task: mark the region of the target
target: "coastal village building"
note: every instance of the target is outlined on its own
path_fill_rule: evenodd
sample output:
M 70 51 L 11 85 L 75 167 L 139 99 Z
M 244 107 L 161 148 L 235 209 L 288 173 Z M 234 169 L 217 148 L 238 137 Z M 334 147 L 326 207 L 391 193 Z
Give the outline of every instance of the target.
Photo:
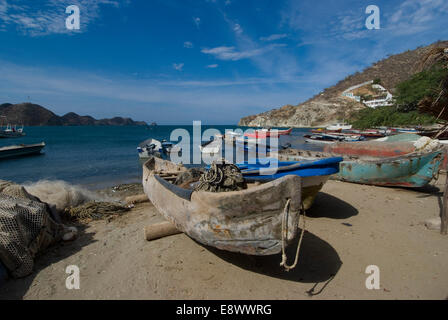
M 352 99 L 358 102 L 360 102 L 369 107 L 374 108 L 381 106 L 389 106 L 393 105 L 393 95 L 389 91 L 379 84 L 375 84 L 373 80 L 371 80 L 351 87 L 345 90 L 342 94 L 342 96 Z M 376 92 L 375 96 L 371 95 L 373 99 L 363 99 L 361 95 L 355 93 L 362 90 L 363 88 L 369 91 L 373 90 Z

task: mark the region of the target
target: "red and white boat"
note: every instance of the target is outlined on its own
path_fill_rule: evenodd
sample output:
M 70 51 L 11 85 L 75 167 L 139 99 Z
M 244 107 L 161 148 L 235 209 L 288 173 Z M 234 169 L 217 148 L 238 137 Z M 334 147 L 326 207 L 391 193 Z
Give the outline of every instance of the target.
M 253 138 L 257 138 L 276 137 L 282 135 L 288 135 L 292 132 L 292 128 L 290 128 L 286 130 L 270 129 L 266 129 L 256 130 L 253 132 L 249 133 L 245 133 L 244 136 Z

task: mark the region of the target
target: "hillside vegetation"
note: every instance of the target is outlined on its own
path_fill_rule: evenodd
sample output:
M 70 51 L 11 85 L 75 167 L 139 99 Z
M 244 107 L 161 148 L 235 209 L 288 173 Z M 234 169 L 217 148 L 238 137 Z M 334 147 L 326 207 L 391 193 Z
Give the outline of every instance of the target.
M 353 114 L 350 121 L 354 127 L 362 129 L 377 126 L 398 126 L 421 125 L 429 125 L 436 122 L 435 113 L 421 112 L 419 105 L 424 101 L 434 101 L 440 99 L 439 94 L 442 89 L 445 79 L 448 79 L 448 69 L 444 62 L 440 61 L 427 69 L 415 74 L 409 79 L 398 84 L 396 88 L 396 96 L 395 105 L 390 107 L 380 107 L 375 109 L 367 108 L 359 111 Z
M 288 105 L 259 114 L 245 117 L 240 120 L 239 125 L 246 126 L 311 127 L 324 126 L 340 120 L 347 119 L 355 114 L 359 115 L 361 110 L 367 109 L 364 105 L 348 98 L 340 96 L 343 91 L 352 86 L 371 80 L 381 79 L 381 84 L 388 90 L 395 95 L 397 95 L 398 85 L 410 79 L 414 74 L 425 71 L 436 62 L 428 58 L 423 65 L 422 61 L 428 53 L 435 49 L 439 49 L 448 48 L 448 41 L 440 41 L 425 47 L 420 47 L 414 50 L 409 50 L 400 54 L 390 56 L 376 63 L 362 71 L 349 76 L 339 82 L 335 85 L 324 90 L 305 102 L 297 105 Z M 365 111 L 364 115 L 369 112 Z

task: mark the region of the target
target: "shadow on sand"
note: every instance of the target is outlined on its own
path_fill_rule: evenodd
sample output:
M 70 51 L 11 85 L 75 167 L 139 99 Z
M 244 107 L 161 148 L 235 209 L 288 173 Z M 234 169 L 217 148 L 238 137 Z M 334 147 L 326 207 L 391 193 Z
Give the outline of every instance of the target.
M 348 203 L 342 200 L 324 192 L 319 192 L 316 197 L 315 201 L 309 210 L 307 210 L 306 215 L 313 218 L 320 218 L 322 217 L 334 219 L 345 219 L 354 216 L 358 214 L 358 210 Z
M 281 254 L 269 256 L 252 256 L 220 250 L 212 247 L 203 246 L 208 250 L 224 260 L 246 270 L 281 279 L 304 283 L 315 283 L 306 293 L 310 296 L 319 295 L 332 280 L 340 269 L 342 262 L 337 252 L 330 244 L 311 233 L 306 230 L 303 240 L 299 258 L 299 262 L 296 268 L 288 272 L 283 269 L 280 265 L 281 259 Z M 323 192 L 319 192 L 312 207 L 307 212 L 307 216 L 315 218 L 325 217 L 335 219 L 345 219 L 358 214 L 358 210 L 346 202 L 329 194 Z M 292 264 L 296 253 L 298 238 L 291 242 L 286 251 L 288 259 L 288 264 Z M 297 233 L 300 234 L 301 230 Z
M 314 286 L 307 292 L 310 296 L 319 294 L 334 277 L 336 275 L 342 264 L 338 254 L 330 244 L 311 233 L 306 231 L 303 239 L 299 257 L 299 261 L 296 268 L 288 272 L 283 269 L 280 265 L 281 259 L 281 254 L 266 256 L 250 256 L 243 254 L 219 250 L 213 247 L 203 246 L 218 257 L 243 269 L 276 278 L 304 283 L 314 283 Z M 296 253 L 298 239 L 295 239 L 287 249 L 288 264 L 292 264 Z M 319 287 L 318 291 L 315 287 Z M 323 285 L 319 284 L 325 282 Z
M 77 225 L 78 232 L 78 236 L 76 240 L 71 242 L 61 242 L 52 246 L 39 255 L 34 260 L 34 269 L 33 273 L 23 278 L 17 279 L 9 278 L 0 288 L 0 299 L 4 300 L 13 299 L 22 299 L 28 290 L 37 274 L 42 270 L 49 266 L 74 254 L 79 251 L 85 246 L 96 241 L 93 239 L 94 233 L 85 233 L 87 226 L 83 225 Z

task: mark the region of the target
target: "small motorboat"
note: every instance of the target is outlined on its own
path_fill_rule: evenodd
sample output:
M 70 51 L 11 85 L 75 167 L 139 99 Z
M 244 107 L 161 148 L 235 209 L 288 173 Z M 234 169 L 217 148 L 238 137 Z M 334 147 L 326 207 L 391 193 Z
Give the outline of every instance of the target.
M 137 148 L 138 154 L 140 159 L 147 159 L 151 157 L 151 156 L 155 156 L 161 158 L 166 158 L 169 154 L 174 153 L 178 153 L 182 151 L 182 149 L 171 142 L 164 140 L 160 141 L 155 139 L 148 139 L 139 144 Z
M 330 144 L 334 143 L 338 141 L 342 141 L 344 139 L 340 137 L 333 137 L 328 135 L 318 134 L 313 134 L 311 135 L 304 135 L 304 138 L 306 143 L 321 144 Z
M 220 136 L 215 137 L 215 138 L 200 145 L 199 148 L 201 151 L 201 153 L 211 155 L 211 156 L 215 155 L 219 153 L 222 147 L 222 141 L 223 141 L 221 136 Z
M 22 137 L 26 135 L 24 131 L 23 125 L 21 128 L 17 128 L 15 125 L 14 127 L 9 124 L 3 129 L 0 128 L 0 138 L 11 138 Z
M 249 184 L 246 190 L 220 192 L 198 191 L 173 184 L 168 177 L 179 175 L 188 169 L 184 166 L 152 156 L 143 166 L 143 187 L 145 193 L 153 204 L 163 216 L 174 224 L 176 228 L 202 244 L 215 247 L 219 249 L 253 255 L 268 255 L 277 254 L 296 236 L 299 217 L 302 205 L 301 194 L 302 181 L 298 175 L 286 175 L 277 179 L 260 184 Z
M 162 145 L 160 141 L 155 139 L 149 139 L 139 144 L 137 148 L 138 154 L 141 159 L 146 159 L 154 155 L 154 156 L 161 157 Z
M 348 130 L 352 129 L 352 125 L 347 124 L 343 123 L 335 123 L 337 124 L 333 124 L 325 128 L 328 130 Z
M 260 130 L 256 130 L 253 132 L 248 132 L 244 134 L 244 136 L 254 138 L 262 138 L 273 137 L 277 137 L 281 135 L 289 135 L 292 131 L 292 127 L 286 130 L 270 129 L 264 128 Z
M 225 143 L 235 143 L 236 140 L 241 138 L 242 136 L 243 138 L 243 134 L 238 132 L 231 131 L 227 131 L 223 136 Z
M 45 144 L 46 143 L 42 142 L 38 144 L 30 144 L 26 145 L 24 144 L 7 146 L 3 147 L 0 147 L 0 159 L 11 158 L 26 156 L 40 154 L 42 149 L 45 147 Z
M 323 134 L 320 134 L 304 135 L 305 141 L 305 142 L 309 143 L 326 144 L 331 144 L 337 142 L 351 142 L 362 141 L 366 139 L 361 135 L 336 133 L 328 134 L 321 133 Z

